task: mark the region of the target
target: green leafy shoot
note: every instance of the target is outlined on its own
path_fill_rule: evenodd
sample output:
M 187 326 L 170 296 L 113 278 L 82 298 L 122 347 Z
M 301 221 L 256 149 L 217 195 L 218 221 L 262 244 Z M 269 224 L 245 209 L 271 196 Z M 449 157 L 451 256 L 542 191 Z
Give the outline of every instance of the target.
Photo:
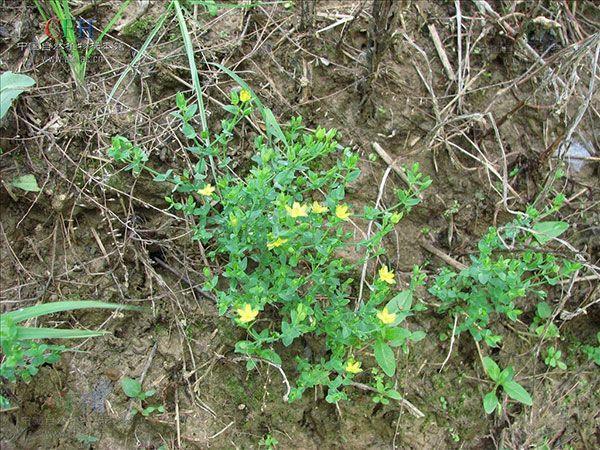
M 67 48 L 61 47 L 61 52 L 63 56 L 68 63 L 74 78 L 78 86 L 84 88 L 88 62 L 98 46 L 102 41 L 105 36 L 114 26 L 121 17 L 129 4 L 131 0 L 126 0 L 121 3 L 120 7 L 95 40 L 83 53 L 80 53 L 78 42 L 75 32 L 76 28 L 76 20 L 72 12 L 68 0 L 49 0 L 49 6 L 51 14 L 47 13 L 39 2 L 35 2 L 43 17 L 53 16 L 57 19 L 60 25 L 61 36 L 56 38 L 64 39 L 68 45 Z
M 130 378 L 123 378 L 121 381 L 121 387 L 126 396 L 132 399 L 138 400 L 138 407 L 134 408 L 134 413 L 140 412 L 145 417 L 154 412 L 162 413 L 166 410 L 163 405 L 156 405 L 143 407 L 143 402 L 147 399 L 155 395 L 156 391 L 153 389 L 146 391 L 143 390 L 141 384 L 138 380 Z
M 0 76 L 0 120 L 5 116 L 13 101 L 22 93 L 26 91 L 35 84 L 35 80 L 27 75 L 13 73 L 13 72 L 8 71 L 2 73 Z
M 513 379 L 514 373 L 514 369 L 510 366 L 501 370 L 494 360 L 487 356 L 482 359 L 485 371 L 491 380 L 495 382 L 494 388 L 484 396 L 483 401 L 484 410 L 488 415 L 496 410 L 500 415 L 502 404 L 498 398 L 498 389 L 501 388 L 506 395 L 512 399 L 528 406 L 532 406 L 533 402 L 529 393 L 518 383 Z
M 280 350 L 304 339 L 316 339 L 323 347 L 323 357 L 311 359 L 300 353 L 294 358 L 298 375 L 283 398 L 290 401 L 299 400 L 306 390 L 320 385 L 327 388 L 326 400 L 333 403 L 349 398 L 345 388 L 358 376 L 377 392 L 374 399 L 382 402 L 399 397 L 382 377 L 395 377 L 398 363 L 393 348 L 408 352 L 411 343 L 423 339 L 425 332 L 410 330 L 404 323 L 418 310 L 413 299 L 414 291 L 425 282 L 421 269 L 415 266 L 409 290 L 396 292 L 394 269 L 379 265 L 370 283 L 369 293 L 360 304 L 352 296 L 352 273 L 358 271 L 360 262 L 350 262 L 340 257 L 351 245 L 375 258 L 384 253 L 382 241 L 419 201 L 419 193 L 432 182 L 419 172 L 418 164 L 406 170 L 412 185 L 397 192 L 398 203 L 385 210 L 370 208 L 358 212 L 345 201 L 347 186 L 359 176 L 358 155 L 340 146 L 336 140 L 336 130 L 318 129 L 311 133 L 303 127 L 301 118 L 293 118 L 284 130 L 273 121 L 271 138 L 257 137 L 254 142 L 254 153 L 245 173 L 233 173 L 229 167 L 229 150 L 235 138 L 236 126 L 261 103 L 244 82 L 231 92 L 231 103 L 224 108 L 229 115 L 221 121 L 221 130 L 200 139 L 192 121 L 200 106 L 188 103 L 182 93 L 176 96 L 178 111 L 173 114 L 181 123 L 180 132 L 189 142 L 188 150 L 194 159 L 193 168 L 178 172 L 173 167 L 161 172 L 151 167 L 146 152 L 122 136 L 115 136 L 108 155 L 136 174 L 149 173 L 156 182 L 168 184 L 171 192 L 165 199 L 168 206 L 189 218 L 193 236 L 207 248 L 207 257 L 223 269 L 218 275 L 206 268 L 204 289 L 215 296 L 219 313 L 246 331 L 246 337 L 235 344 L 235 350 L 246 358 L 248 371 L 265 362 L 281 367 Z M 371 237 L 356 240 L 349 228 L 354 218 L 375 221 L 378 227 Z M 373 355 L 376 360 L 370 376 L 366 368 Z M 211 157 L 219 171 L 210 173 Z

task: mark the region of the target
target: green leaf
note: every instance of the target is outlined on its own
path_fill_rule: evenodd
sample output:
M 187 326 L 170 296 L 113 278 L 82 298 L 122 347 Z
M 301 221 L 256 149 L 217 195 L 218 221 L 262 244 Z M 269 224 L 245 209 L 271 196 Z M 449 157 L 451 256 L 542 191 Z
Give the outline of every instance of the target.
M 498 401 L 495 390 L 494 390 L 485 395 L 483 399 L 483 403 L 484 409 L 487 414 L 491 414 L 496 408 Z
M 483 364 L 486 372 L 492 380 L 496 381 L 499 377 L 501 371 L 499 367 L 491 358 L 487 356 L 483 358 Z
M 121 386 L 123 391 L 128 397 L 133 398 L 138 398 L 141 394 L 141 383 L 137 380 L 129 378 L 123 378 L 121 381 Z
M 37 327 L 27 327 L 17 326 L 16 329 L 17 333 L 16 337 L 21 340 L 38 339 L 74 339 L 94 337 L 101 336 L 106 334 L 109 332 L 101 331 L 78 330 L 68 329 L 49 328 Z
M 545 302 L 539 302 L 537 306 L 537 314 L 541 319 L 545 319 L 550 317 L 552 314 L 552 308 Z
M 390 377 L 394 376 L 396 368 L 396 361 L 394 353 L 390 346 L 381 340 L 377 340 L 374 345 L 374 352 L 375 358 L 377 362 L 384 372 Z
M 385 338 L 391 346 L 396 347 L 404 344 L 407 339 L 411 339 L 413 333 L 410 332 L 410 330 L 400 327 L 394 328 L 387 327 L 385 330 Z
M 425 338 L 426 334 L 424 331 L 420 330 L 411 333 L 410 340 L 413 342 L 417 342 Z
M 16 99 L 20 94 L 28 89 L 35 84 L 35 80 L 27 75 L 17 74 L 8 71 L 0 74 L 0 119 L 2 119 L 6 114 L 14 99 Z
M 14 178 L 11 183 L 12 186 L 28 192 L 39 192 L 40 190 L 39 185 L 38 187 L 37 181 L 34 175 L 29 174 L 21 176 Z
M 97 301 L 62 301 L 60 302 L 55 302 L 38 305 L 17 310 L 2 314 L 2 317 L 7 317 L 17 323 L 33 318 L 57 312 L 91 308 L 125 310 L 140 310 L 144 308 L 134 306 L 115 304 Z
M 503 388 L 507 395 L 513 399 L 517 401 L 526 405 L 531 406 L 533 403 L 532 399 L 530 395 L 520 384 L 513 380 L 510 380 L 503 384 Z
M 387 396 L 395 400 L 399 400 L 398 401 L 402 400 L 402 396 L 398 391 L 391 389 L 385 392 Z
M 559 221 L 549 221 L 547 222 L 540 222 L 535 224 L 532 228 L 534 232 L 534 236 L 537 241 L 542 245 L 561 235 L 569 228 L 569 224 L 565 222 Z
M 412 303 L 412 290 L 406 290 L 399 293 L 388 302 L 387 307 L 390 313 L 404 312 L 409 311 Z

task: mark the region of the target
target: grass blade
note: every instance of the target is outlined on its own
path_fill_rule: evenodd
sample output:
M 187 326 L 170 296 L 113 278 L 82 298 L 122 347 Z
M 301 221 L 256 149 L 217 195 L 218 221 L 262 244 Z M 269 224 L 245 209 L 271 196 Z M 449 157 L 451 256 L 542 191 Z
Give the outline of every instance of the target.
M 82 309 L 89 309 L 93 308 L 102 309 L 125 310 L 142 310 L 142 307 L 109 303 L 98 301 L 60 301 L 62 302 L 47 303 L 9 312 L 2 315 L 11 319 L 16 323 L 18 323 L 33 318 L 58 312 Z
M 95 50 L 97 46 L 101 43 L 105 35 L 113 28 L 115 24 L 120 18 L 129 4 L 131 0 L 126 0 L 117 11 L 110 21 L 104 28 L 94 43 L 94 45 L 88 49 L 85 55 L 85 63 L 86 65 L 88 60 Z
M 166 11 L 160 16 L 156 24 L 132 60 L 121 74 L 109 94 L 108 101 L 109 103 L 114 97 L 114 95 L 125 78 L 133 69 L 142 58 L 146 52 L 147 49 L 154 39 L 162 27 L 174 4 L 171 2 L 167 7 Z
M 95 337 L 107 334 L 109 332 L 103 331 L 75 330 L 53 328 L 25 327 L 19 326 L 16 327 L 17 333 L 17 339 L 21 340 L 36 339 L 73 339 Z
M 206 113 L 203 100 L 202 92 L 202 88 L 199 80 L 197 67 L 195 61 L 195 56 L 193 47 L 185 19 L 180 5 L 178 0 L 173 1 L 182 36 L 191 74 L 194 89 L 196 94 L 202 129 L 203 132 L 208 132 L 208 127 L 206 117 Z M 208 136 L 205 136 L 202 140 L 208 145 Z

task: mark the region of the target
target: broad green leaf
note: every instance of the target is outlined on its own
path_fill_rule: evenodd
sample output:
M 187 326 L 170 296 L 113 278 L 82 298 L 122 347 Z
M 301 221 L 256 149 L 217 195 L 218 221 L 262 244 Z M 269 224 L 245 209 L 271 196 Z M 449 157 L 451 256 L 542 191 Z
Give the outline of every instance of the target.
M 514 375 L 514 369 L 512 366 L 508 366 L 500 372 L 498 379 L 496 381 L 501 384 L 503 384 L 507 381 L 512 379 Z
M 2 314 L 2 317 L 8 317 L 16 323 L 36 317 L 58 312 L 94 308 L 102 309 L 131 310 L 140 310 L 144 308 L 134 306 L 115 304 L 97 301 L 63 301 L 59 302 L 55 302 L 38 305 L 17 310 Z
M 141 394 L 141 383 L 137 380 L 129 378 L 123 378 L 121 381 L 121 386 L 123 391 L 128 397 L 133 398 L 138 398 Z
M 510 380 L 503 384 L 503 388 L 507 395 L 513 399 L 517 401 L 526 405 L 531 406 L 533 403 L 532 399 L 530 395 L 520 384 L 513 380 Z
M 392 389 L 386 391 L 386 395 L 391 398 L 395 400 L 402 400 L 402 395 L 397 391 Z
M 277 365 L 281 365 L 282 363 L 280 356 L 274 350 L 270 349 L 265 349 L 258 352 L 261 357 Z
M 492 413 L 496 408 L 498 401 L 496 394 L 494 390 L 485 395 L 483 399 L 483 404 L 485 412 L 488 414 Z
M 16 326 L 17 334 L 17 339 L 25 340 L 32 339 L 73 339 L 95 337 L 107 334 L 107 332 L 99 331 L 80 330 L 72 329 L 45 328 L 41 327 L 28 327 Z
M 388 302 L 387 307 L 390 313 L 404 312 L 410 310 L 412 302 L 412 290 L 406 290 L 399 293 Z
M 487 356 L 483 358 L 483 364 L 486 372 L 490 377 L 494 381 L 498 380 L 501 371 L 498 365 L 491 358 Z
M 2 119 L 6 114 L 14 99 L 16 99 L 20 94 L 28 89 L 35 84 L 35 80 L 27 75 L 17 74 L 8 71 L 0 74 L 0 119 Z
M 541 222 L 537 223 L 533 226 L 534 236 L 539 243 L 543 245 L 544 244 L 561 235 L 568 229 L 569 225 L 568 223 L 560 221 L 549 221 L 547 222 Z
M 388 342 L 391 346 L 395 347 L 405 344 L 406 340 L 412 337 L 412 333 L 407 329 L 401 327 L 393 328 L 387 327 L 385 331 L 385 337 Z
M 11 183 L 12 186 L 28 192 L 39 192 L 40 190 L 39 185 L 38 187 L 37 181 L 34 175 L 29 174 L 21 176 L 14 178 Z
M 410 340 L 413 342 L 417 342 L 425 338 L 426 334 L 424 331 L 420 330 L 411 333 Z
M 552 308 L 545 302 L 539 302 L 537 306 L 537 314 L 541 319 L 545 319 L 551 316 L 552 314 Z
M 389 345 L 382 341 L 379 340 L 374 343 L 374 352 L 375 358 L 377 362 L 383 371 L 390 377 L 394 376 L 396 368 L 396 361 L 395 356 L 393 351 Z

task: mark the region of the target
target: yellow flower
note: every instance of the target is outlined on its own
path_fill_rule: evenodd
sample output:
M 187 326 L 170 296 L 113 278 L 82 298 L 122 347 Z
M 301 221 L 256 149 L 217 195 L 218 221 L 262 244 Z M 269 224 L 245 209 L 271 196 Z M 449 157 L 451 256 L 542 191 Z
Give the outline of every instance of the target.
M 318 201 L 314 201 L 311 206 L 311 210 L 315 213 L 317 214 L 321 214 L 327 212 L 328 210 L 328 208 L 324 206 L 321 205 Z
M 274 249 L 272 248 L 278 247 L 287 242 L 289 240 L 287 239 L 277 238 L 275 241 L 267 243 L 267 246 L 269 250 Z
M 392 323 L 394 322 L 396 318 L 396 314 L 394 313 L 389 313 L 387 307 L 384 307 L 383 310 L 377 313 L 377 318 L 383 323 L 387 325 Z
M 347 205 L 337 205 L 335 211 L 335 216 L 342 220 L 347 220 L 350 216 L 351 215 L 349 211 L 349 209 Z
M 292 206 L 292 207 L 287 206 L 285 207 L 287 212 L 289 216 L 293 218 L 302 217 L 307 217 L 307 207 L 306 205 L 302 205 L 298 202 L 294 202 Z
M 204 196 L 210 196 L 214 193 L 215 189 L 211 184 L 207 184 L 204 188 L 198 190 L 198 193 Z
M 243 307 L 236 310 L 236 311 L 239 316 L 239 322 L 243 323 L 247 323 L 253 321 L 256 317 L 257 316 L 259 311 L 258 310 L 254 310 L 250 304 L 246 303 Z
M 252 95 L 251 94 L 248 90 L 244 89 L 243 88 L 240 92 L 239 97 L 242 103 L 243 102 L 244 103 L 249 101 L 252 99 Z
M 378 275 L 379 273 L 379 279 L 389 284 L 396 284 L 394 272 L 388 269 L 387 265 L 383 265 L 379 270 Z
M 357 361 L 353 359 L 349 359 L 345 368 L 346 371 L 353 374 L 357 374 L 361 372 L 362 372 L 361 366 L 361 362 Z
M 237 217 L 236 217 L 234 213 L 230 213 L 229 216 L 229 220 L 230 224 L 232 227 L 236 227 L 239 222 Z

